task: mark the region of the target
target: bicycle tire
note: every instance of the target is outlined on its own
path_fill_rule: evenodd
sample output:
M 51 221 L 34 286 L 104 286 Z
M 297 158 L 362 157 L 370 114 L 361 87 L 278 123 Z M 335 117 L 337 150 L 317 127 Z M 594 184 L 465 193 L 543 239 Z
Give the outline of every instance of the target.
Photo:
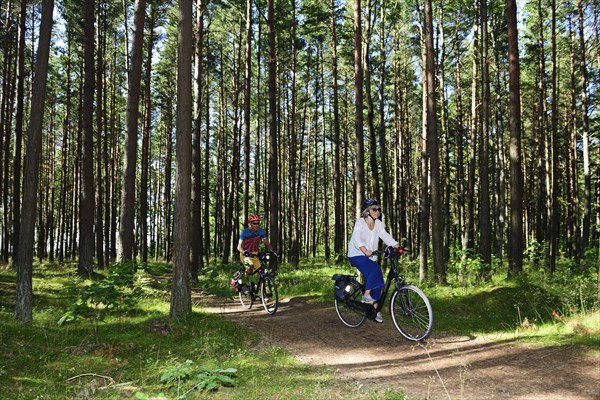
M 390 302 L 391 314 L 394 325 L 402 336 L 408 340 L 418 342 L 426 339 L 431 334 L 434 322 L 433 310 L 428 299 L 422 290 L 412 285 L 406 285 L 399 290 L 395 290 Z
M 243 308 L 247 309 L 251 309 L 253 305 L 254 301 L 254 295 L 250 289 L 249 288 L 247 293 L 244 293 L 240 288 L 239 295 L 239 299 L 241 304 Z
M 357 328 L 363 325 L 367 319 L 367 315 L 363 308 L 356 306 L 357 304 L 361 302 L 363 291 L 359 283 L 354 280 L 350 281 L 351 288 L 346 299 L 347 300 L 338 300 L 337 297 L 334 301 L 335 309 L 338 316 L 342 323 L 348 327 L 353 328 Z
M 261 301 L 265 310 L 268 314 L 273 315 L 277 311 L 278 305 L 278 289 L 275 280 L 272 276 L 268 275 L 269 276 L 265 276 L 261 284 L 260 292 L 261 294 Z

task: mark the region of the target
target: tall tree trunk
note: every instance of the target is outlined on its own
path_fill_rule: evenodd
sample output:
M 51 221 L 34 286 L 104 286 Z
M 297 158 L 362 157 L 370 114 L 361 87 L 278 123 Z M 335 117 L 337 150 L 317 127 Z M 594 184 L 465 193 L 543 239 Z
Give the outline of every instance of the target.
M 361 0 L 354 0 L 353 6 L 354 20 L 354 68 L 355 74 L 354 78 L 355 94 L 355 113 L 356 111 L 355 126 L 356 154 L 356 166 L 355 170 L 356 182 L 356 209 L 356 214 L 359 215 L 361 211 L 361 207 L 365 196 L 365 191 L 364 186 L 365 182 L 364 167 L 364 149 L 363 128 L 364 124 L 363 111 L 363 76 L 362 51 L 362 29 L 361 6 Z
M 80 233 L 79 248 L 78 275 L 89 276 L 93 270 L 94 242 L 94 216 L 95 202 L 93 146 L 94 138 L 93 118 L 94 108 L 95 74 L 94 48 L 95 38 L 94 31 L 95 0 L 84 0 L 84 38 L 84 75 L 82 117 L 82 170 L 82 189 L 79 206 L 79 229 Z
M 19 17 L 18 38 L 17 82 L 17 102 L 15 118 L 15 129 L 13 159 L 13 186 L 12 201 L 13 223 L 13 232 L 12 241 L 13 247 L 12 252 L 13 256 L 17 254 L 19 243 L 19 235 L 21 220 L 21 191 L 22 143 L 24 112 L 25 94 L 24 90 L 25 80 L 25 55 L 26 37 L 27 0 L 21 0 Z
M 385 111 L 385 89 L 387 82 L 385 78 L 387 74 L 387 65 L 385 40 L 380 42 L 380 65 L 379 102 L 379 116 L 378 143 L 381 154 L 380 158 L 382 177 L 382 197 L 381 199 L 387 210 L 389 217 L 387 221 L 393 223 L 396 221 L 396 209 L 393 205 L 390 194 L 390 180 L 388 168 L 388 159 L 386 134 Z M 386 6 L 385 0 L 382 0 L 380 11 L 380 37 L 385 37 L 386 33 L 385 28 L 386 22 L 385 18 Z M 394 232 L 394 234 L 397 238 L 399 232 Z
M 148 28 L 147 51 L 145 67 L 144 92 L 144 109 L 142 129 L 141 173 L 139 188 L 140 187 L 140 244 L 141 262 L 145 264 L 148 259 L 148 202 L 149 180 L 150 156 L 151 117 L 152 115 L 151 91 L 152 77 L 152 57 L 155 37 L 154 32 L 156 21 L 156 7 L 153 1 L 150 4 L 150 15 L 148 21 Z
M 4 165 L 8 157 L 5 158 L 5 143 L 9 143 L 10 131 L 7 122 L 9 120 L 8 105 L 9 103 L 8 98 L 9 88 L 11 80 L 10 76 L 11 70 L 11 61 L 10 63 L 12 49 L 9 31 L 12 32 L 12 1 L 9 0 L 6 6 L 6 11 L 2 28 L 4 32 L 3 48 L 2 75 L 2 84 L 0 94 L 0 188 L 3 192 L 2 199 L 7 199 L 7 191 L 3 189 L 6 182 L 5 177 L 6 170 Z M 0 248 L 0 263 L 5 263 L 8 259 L 8 231 L 6 222 L 8 213 L 4 212 L 4 218 L 1 222 L 3 227 L 0 231 L 0 241 L 2 244 Z M 6 200 L 1 203 L 6 211 Z
M 172 114 L 173 106 L 171 101 L 168 99 L 164 109 L 166 123 L 165 126 L 165 144 L 166 150 L 165 161 L 164 184 L 164 205 L 165 235 L 165 257 L 167 261 L 171 261 L 172 257 L 172 223 L 171 219 L 172 213 L 172 166 L 173 141 L 172 134 L 173 128 L 172 124 L 173 118 Z
M 204 52 L 204 16 L 205 0 L 196 0 L 196 7 L 195 49 L 194 72 L 194 107 L 193 126 L 192 149 L 192 198 L 191 221 L 191 266 L 190 264 L 192 278 L 196 281 L 203 264 L 203 260 L 202 255 L 203 251 L 201 211 L 202 203 L 202 173 L 200 151 L 201 153 L 201 128 L 203 84 L 204 66 L 203 56 Z
M 560 229 L 561 206 L 559 201 L 561 188 L 559 180 L 559 173 L 560 169 L 559 160 L 559 149 L 563 147 L 559 145 L 558 120 L 558 94 L 557 77 L 558 73 L 557 54 L 556 27 L 556 0 L 552 0 L 551 4 L 552 48 L 552 73 L 551 78 L 552 92 L 551 133 L 552 167 L 551 165 L 552 179 L 551 194 L 552 198 L 551 203 L 550 239 L 549 248 L 550 246 L 549 269 L 552 274 L 555 271 L 558 252 Z
M 344 209 L 342 206 L 342 185 L 340 143 L 340 125 L 338 75 L 336 12 L 336 4 L 335 0 L 331 0 L 331 12 L 330 16 L 331 22 L 332 44 L 331 43 L 332 55 L 332 80 L 333 102 L 333 111 L 334 149 L 334 209 L 334 252 L 336 255 L 336 263 L 342 263 L 343 259 L 345 231 L 343 222 L 344 214 Z
M 269 170 L 268 174 L 269 208 L 269 227 L 270 243 L 277 248 L 280 248 L 279 237 L 279 199 L 280 197 L 278 179 L 278 133 L 277 110 L 277 70 L 276 47 L 274 0 L 268 0 L 268 34 L 269 56 L 268 64 L 269 68 L 268 82 L 269 90 L 269 113 L 268 117 L 269 133 Z
M 289 178 L 291 213 L 291 222 L 289 227 L 291 235 L 291 239 L 289 260 L 294 268 L 298 267 L 300 255 L 300 238 L 301 226 L 299 218 L 300 213 L 299 206 L 299 186 L 297 183 L 298 168 L 300 164 L 298 161 L 298 141 L 297 94 L 298 92 L 296 80 L 297 66 L 297 35 L 296 0 L 292 0 L 293 21 L 291 39 L 292 63 L 291 67 L 292 71 L 291 94 L 291 125 L 289 159 Z M 336 93 L 334 87 L 334 104 Z M 336 44 L 333 44 L 334 49 Z
M 176 131 L 176 158 L 177 166 L 175 196 L 173 276 L 172 284 L 170 314 L 171 318 L 190 316 L 192 311 L 190 280 L 190 251 L 190 213 L 191 191 L 191 152 L 192 112 L 192 74 L 191 70 L 192 60 L 192 0 L 179 0 L 179 25 L 177 75 L 177 108 Z
M 490 114 L 489 110 L 490 104 L 490 93 L 489 70 L 490 59 L 488 52 L 488 29 L 487 0 L 480 0 L 481 6 L 481 21 L 482 31 L 481 40 L 482 62 L 482 92 L 481 115 L 482 136 L 481 140 L 480 175 L 480 194 L 479 223 L 480 235 L 479 250 L 483 265 L 483 269 L 482 274 L 484 279 L 491 279 L 491 239 L 490 194 L 489 171 L 489 142 Z
M 26 153 L 24 169 L 23 198 L 23 217 L 19 240 L 20 244 L 19 250 L 16 256 L 15 265 L 17 274 L 16 281 L 16 300 L 14 318 L 18 321 L 27 323 L 32 321 L 33 296 L 32 283 L 32 269 L 34 242 L 35 214 L 37 203 L 38 179 L 42 145 L 42 135 L 49 53 L 53 17 L 54 0 L 43 0 L 39 42 L 36 59 L 35 76 L 32 91 L 31 118 Z
M 102 5 L 104 0 L 99 0 L 97 6 L 98 21 L 96 31 L 96 41 L 97 61 L 95 82 L 96 84 L 96 108 L 97 112 L 96 123 L 96 142 L 95 155 L 96 163 L 95 178 L 96 182 L 95 191 L 95 247 L 98 269 L 104 269 L 105 265 L 104 238 L 104 226 L 105 222 L 104 207 L 104 186 L 108 186 L 107 178 L 103 179 L 102 172 L 104 167 L 106 166 L 103 148 L 106 144 L 107 140 L 103 140 L 103 135 L 105 116 L 104 75 L 104 44 L 105 42 L 103 30 L 106 23 L 106 18 Z
M 464 169 L 465 161 L 464 143 L 465 137 L 463 106 L 461 75 L 461 67 L 462 61 L 460 45 L 455 45 L 455 58 L 456 56 L 455 71 L 456 111 L 457 127 L 455 143 L 456 153 L 456 189 L 458 202 L 457 207 L 458 217 L 457 215 L 459 233 L 461 241 L 461 249 L 465 251 L 466 242 L 462 240 L 466 237 L 465 226 L 465 218 L 467 206 L 466 195 L 465 190 L 466 186 Z M 463 254 L 463 257 L 467 256 Z
M 480 121 L 478 110 L 479 98 L 478 82 L 480 57 L 479 44 L 479 3 L 476 1 L 475 10 L 475 16 L 473 26 L 473 57 L 472 70 L 471 93 L 471 114 L 470 133 L 468 157 L 468 171 L 466 193 L 465 221 L 462 236 L 461 246 L 463 253 L 463 258 L 474 256 L 475 244 L 475 231 L 474 227 L 475 223 L 475 187 L 476 175 L 478 126 Z
M 590 235 L 591 213 L 591 180 L 590 169 L 589 146 L 589 112 L 588 85 L 586 59 L 586 51 L 584 29 L 584 17 L 583 0 L 578 0 L 579 24 L 580 65 L 581 83 L 582 134 L 582 149 L 584 176 L 583 220 L 582 227 L 581 252 L 580 257 L 582 258 L 589 244 Z
M 244 226 L 247 226 L 247 218 L 250 214 L 249 210 L 250 184 L 250 159 L 251 123 L 251 103 L 252 49 L 252 36 L 253 32 L 252 9 L 252 0 L 246 0 L 246 38 L 245 49 L 244 90 L 244 159 L 243 172 L 244 176 L 243 185 L 243 202 L 242 215 L 244 219 Z M 292 41 L 294 41 L 295 23 L 297 23 L 294 18 L 292 29 Z M 295 57 L 295 46 L 292 45 L 293 57 Z M 293 11 L 295 14 L 295 1 L 292 2 Z M 292 112 L 292 120 L 295 120 L 295 113 Z M 295 65 L 293 61 L 292 66 L 292 73 Z M 291 79 L 295 79 L 295 74 L 293 74 Z M 294 91 L 293 85 L 291 90 Z
M 370 197 L 374 197 L 381 202 L 379 168 L 377 156 L 377 137 L 374 124 L 374 109 L 371 82 L 371 74 L 370 47 L 372 31 L 371 26 L 371 2 L 367 0 L 365 22 L 365 45 L 363 48 L 362 62 L 364 70 L 364 81 L 366 96 L 368 141 L 369 145 L 368 147 L 369 157 L 370 175 L 373 179 L 368 179 L 371 187 L 365 188 L 370 191 Z M 384 148 L 379 150 L 384 150 Z
M 520 85 L 520 75 L 517 20 L 517 7 L 516 0 L 506 0 L 506 6 L 508 25 L 509 62 L 510 120 L 510 172 L 511 212 L 509 263 L 509 278 L 522 272 L 523 244 L 523 182 L 521 166 L 521 122 Z
M 428 258 L 430 238 L 430 222 L 431 202 L 429 182 L 430 170 L 430 152 L 428 140 L 427 115 L 428 108 L 426 66 L 427 62 L 426 55 L 427 50 L 424 25 L 421 28 L 421 54 L 422 68 L 421 72 L 422 82 L 422 141 L 421 156 L 420 187 L 421 199 L 419 213 L 419 279 L 421 283 L 428 277 Z
M 433 260 L 436 282 L 446 284 L 446 273 L 444 257 L 444 243 L 443 239 L 444 231 L 443 208 L 443 192 L 441 183 L 437 123 L 437 106 L 435 86 L 435 61 L 434 59 L 435 49 L 433 45 L 433 21 L 432 4 L 431 0 L 425 0 L 425 25 L 426 71 L 427 105 L 427 138 L 430 164 L 431 188 L 432 228 L 432 244 Z
M 124 156 L 119 235 L 120 247 L 119 261 L 133 260 L 134 250 L 135 196 L 135 185 L 137 154 L 138 128 L 141 71 L 143 55 L 143 42 L 146 0 L 136 0 L 134 18 L 134 34 L 131 53 L 131 63 L 128 78 L 128 96 L 127 101 L 126 124 L 125 152 Z
M 205 93 L 206 104 L 204 108 L 206 114 L 205 115 L 206 126 L 205 139 L 204 166 L 203 171 L 204 175 L 203 196 L 204 201 L 203 202 L 204 212 L 202 212 L 204 232 L 203 238 L 204 242 L 204 251 L 207 263 L 208 263 L 211 246 L 210 241 L 210 203 L 208 200 L 210 197 L 210 192 L 208 183 L 210 175 L 210 166 L 209 162 L 211 153 L 210 144 L 211 131 L 209 122 L 210 120 L 210 98 L 209 94 L 210 90 L 210 86 L 206 83 L 205 88 L 206 92 Z M 210 82 L 208 70 L 205 79 L 206 82 Z
M 570 133 L 569 142 L 569 151 L 567 172 L 568 192 L 568 197 L 567 201 L 568 207 L 567 225 L 568 229 L 567 235 L 569 244 L 568 249 L 568 254 L 578 260 L 581 249 L 581 242 L 579 212 L 579 186 L 577 170 L 578 161 L 577 118 L 578 114 L 577 110 L 576 75 L 575 46 L 575 42 L 574 35 L 571 24 L 569 22 L 569 32 L 570 68 L 569 72 L 570 78 L 570 114 L 566 129 Z

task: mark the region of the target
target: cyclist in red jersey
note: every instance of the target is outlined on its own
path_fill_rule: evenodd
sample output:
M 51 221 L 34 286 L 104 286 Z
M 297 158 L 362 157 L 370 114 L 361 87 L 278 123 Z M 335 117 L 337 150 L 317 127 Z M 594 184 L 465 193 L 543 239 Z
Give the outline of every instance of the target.
M 260 268 L 260 260 L 256 257 L 248 257 L 247 255 L 255 256 L 258 252 L 260 243 L 264 242 L 265 246 L 271 251 L 273 251 L 273 246 L 269 243 L 266 232 L 260 225 L 261 220 L 259 215 L 253 214 L 248 217 L 249 227 L 245 228 L 241 231 L 237 249 L 240 254 L 240 258 L 245 268 L 245 275 L 247 276 L 251 274 L 256 270 Z

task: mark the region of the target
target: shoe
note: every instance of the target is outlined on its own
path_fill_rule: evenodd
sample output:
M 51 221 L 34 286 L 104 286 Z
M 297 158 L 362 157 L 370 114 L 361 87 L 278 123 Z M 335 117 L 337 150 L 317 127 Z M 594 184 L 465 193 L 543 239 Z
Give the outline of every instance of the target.
M 367 294 L 368 295 L 363 295 L 362 299 L 362 303 L 368 304 L 372 304 L 376 302 L 371 296 Z
M 375 318 L 375 322 L 379 323 L 383 323 L 383 318 L 381 312 L 377 312 L 377 314 Z
M 242 284 L 242 286 L 241 291 L 245 294 L 249 294 L 250 292 L 249 288 L 244 284 Z

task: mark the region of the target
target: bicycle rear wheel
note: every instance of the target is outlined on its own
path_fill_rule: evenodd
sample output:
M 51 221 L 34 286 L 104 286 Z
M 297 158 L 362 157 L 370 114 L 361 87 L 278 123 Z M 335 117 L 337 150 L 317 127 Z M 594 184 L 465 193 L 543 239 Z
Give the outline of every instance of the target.
M 262 282 L 261 287 L 261 299 L 263 306 L 267 312 L 267 313 L 272 315 L 277 311 L 278 305 L 278 290 L 276 285 L 275 280 L 272 276 L 265 276 Z
M 239 295 L 239 299 L 241 304 L 243 308 L 248 309 L 249 309 L 253 306 L 254 300 L 254 295 L 250 289 L 250 287 L 249 286 L 244 294 L 244 292 L 240 287 Z
M 350 284 L 351 287 L 345 300 L 338 300 L 337 297 L 334 301 L 336 313 L 341 321 L 348 327 L 355 328 L 362 326 L 367 319 L 367 316 L 364 308 L 361 303 L 362 295 L 362 291 L 359 283 L 351 279 Z
M 420 341 L 426 339 L 431 333 L 434 321 L 433 313 L 431 305 L 425 294 L 418 288 L 412 285 L 407 285 L 394 292 L 390 302 L 392 319 L 395 326 L 402 336 L 411 341 Z

